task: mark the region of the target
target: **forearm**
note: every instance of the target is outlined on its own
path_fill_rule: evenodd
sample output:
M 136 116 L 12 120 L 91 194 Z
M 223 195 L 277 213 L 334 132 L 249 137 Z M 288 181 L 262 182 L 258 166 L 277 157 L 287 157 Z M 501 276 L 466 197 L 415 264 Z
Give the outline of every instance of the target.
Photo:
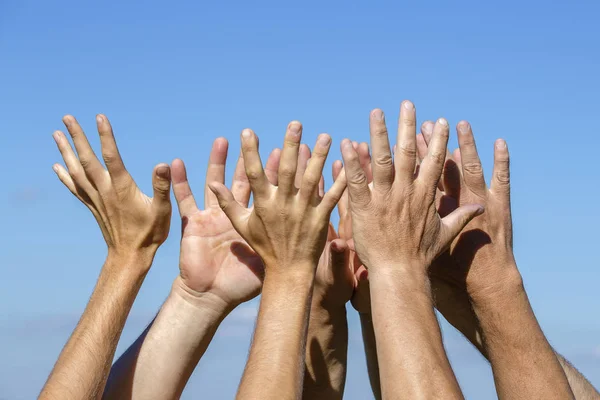
M 179 277 L 175 280 L 170 294 L 152 324 L 113 366 L 104 395 L 108 399 L 175 399 L 179 398 L 190 376 L 206 350 L 218 327 L 230 310 L 226 303 L 214 295 L 193 293 L 183 285 Z
M 503 288 L 480 298 L 473 299 L 473 306 L 481 327 L 485 345 L 493 371 L 499 398 L 506 399 L 538 398 L 551 399 L 565 399 L 574 398 L 565 374 L 555 353 L 545 337 L 536 319 L 520 279 Z
M 309 269 L 310 273 L 299 273 L 294 276 L 271 276 L 266 274 L 255 332 L 248 360 L 237 395 L 237 399 L 295 399 L 300 397 L 304 370 L 305 344 L 314 276 L 314 267 Z M 297 268 L 294 266 L 286 266 L 286 268 Z
M 313 298 L 308 327 L 305 361 L 306 368 L 304 376 L 303 399 L 342 399 L 345 384 L 346 374 L 348 338 L 348 329 L 345 304 L 333 309 L 329 309 L 328 305 L 324 305 L 317 299 Z
M 99 398 L 102 394 L 120 335 L 129 312 L 152 260 L 152 256 L 137 256 L 126 259 L 109 256 L 103 268 L 91 298 L 77 326 L 58 359 L 40 395 L 40 399 L 90 399 Z
M 559 354 L 555 353 L 562 367 L 569 382 L 569 384 L 574 395 L 577 400 L 596 400 L 600 399 L 600 394 L 584 376 L 567 360 Z
M 440 328 L 434 312 L 429 283 L 426 277 L 414 277 L 409 273 L 400 273 L 392 276 L 379 272 L 370 274 L 371 296 L 374 329 L 376 338 L 381 380 L 382 398 L 462 398 L 461 392 L 444 350 Z M 397 270 L 407 269 L 411 266 L 399 266 Z
M 374 397 L 378 400 L 382 398 L 381 393 L 381 389 L 379 369 L 377 355 L 377 349 L 372 317 L 370 313 L 359 313 L 365 353 L 369 378 Z

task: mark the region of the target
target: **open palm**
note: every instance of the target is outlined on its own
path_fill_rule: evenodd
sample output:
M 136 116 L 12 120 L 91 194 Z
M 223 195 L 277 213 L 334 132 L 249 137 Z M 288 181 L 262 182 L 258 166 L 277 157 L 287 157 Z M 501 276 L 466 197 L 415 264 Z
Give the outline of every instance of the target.
M 172 166 L 173 188 L 182 220 L 182 235 L 180 257 L 180 273 L 183 284 L 194 294 L 212 293 L 230 305 L 235 306 L 253 298 L 260 293 L 264 271 L 262 260 L 246 243 L 235 230 L 226 216 L 221 210 L 213 193 L 205 187 L 205 210 L 198 209 L 187 179 L 185 167 L 181 160 L 174 160 Z M 214 141 L 207 171 L 206 182 L 224 182 L 225 168 L 228 146 L 227 139 L 219 138 Z M 250 198 L 250 188 L 243 166 L 243 160 L 239 159 L 231 188 L 236 200 L 243 206 L 247 206 Z

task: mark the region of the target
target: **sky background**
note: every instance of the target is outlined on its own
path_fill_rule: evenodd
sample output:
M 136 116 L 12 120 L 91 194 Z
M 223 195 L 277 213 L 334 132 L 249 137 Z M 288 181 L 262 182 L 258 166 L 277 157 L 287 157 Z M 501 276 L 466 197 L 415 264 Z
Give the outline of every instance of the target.
M 338 157 L 341 139 L 368 140 L 368 114 L 376 106 L 386 111 L 390 132 L 394 132 L 400 101 L 408 98 L 416 104 L 419 121 L 445 116 L 453 126 L 462 119 L 471 121 L 487 175 L 491 173 L 494 139 L 506 138 L 511 152 L 513 210 L 516 257 L 536 314 L 551 344 L 579 368 L 596 386 L 600 386 L 600 258 L 598 250 L 598 148 L 600 144 L 600 26 L 597 22 L 600 6 L 597 1 L 554 2 L 540 1 L 506 1 L 493 5 L 478 1 L 447 2 L 307 1 L 294 3 L 273 1 L 173 2 L 144 1 L 118 2 L 0 0 L 0 123 L 2 128 L 0 210 L 0 399 L 30 399 L 36 396 L 87 302 L 107 250 L 91 213 L 60 184 L 50 166 L 62 161 L 50 134 L 63 126 L 60 118 L 68 113 L 78 117 L 95 149 L 100 149 L 93 116 L 104 112 L 111 120 L 124 162 L 140 187 L 151 194 L 151 168 L 157 163 L 183 158 L 196 196 L 201 198 L 207 159 L 213 138 L 224 136 L 230 140 L 231 161 L 238 157 L 240 130 L 251 126 L 259 136 L 263 157 L 275 146 L 281 146 L 287 122 L 294 119 L 304 122 L 304 141 L 312 147 L 319 132 L 331 133 L 334 143 L 327 167 Z M 241 306 L 225 321 L 189 383 L 183 398 L 233 399 L 246 358 L 258 302 L 254 301 Z M 177 273 L 180 222 L 175 211 L 170 238 L 162 247 L 135 303 L 117 351 L 118 356 L 147 325 L 164 300 Z M 453 329 L 443 322 L 444 342 L 467 399 L 495 399 L 492 376 L 486 362 Z M 350 345 L 345 399 L 371 399 L 357 315 L 349 307 Z M 453 129 L 450 146 L 457 144 Z

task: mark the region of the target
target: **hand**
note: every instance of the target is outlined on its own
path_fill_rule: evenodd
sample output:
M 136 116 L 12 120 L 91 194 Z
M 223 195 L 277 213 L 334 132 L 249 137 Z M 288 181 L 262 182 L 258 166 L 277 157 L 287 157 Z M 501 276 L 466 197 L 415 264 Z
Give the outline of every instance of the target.
M 437 212 L 435 205 L 436 188 L 443 168 L 445 149 L 449 135 L 447 121 L 441 118 L 436 124 L 428 154 L 416 173 L 416 116 L 413 104 L 405 100 L 401 108 L 396 154 L 393 160 L 390 150 L 387 131 L 381 110 L 374 110 L 371 114 L 370 126 L 373 157 L 372 161 L 373 189 L 369 188 L 367 177 L 360 164 L 358 155 L 351 142 L 345 139 L 341 145 L 348 182 L 348 189 L 350 198 L 354 244 L 359 257 L 372 274 L 378 270 L 403 269 L 425 281 L 430 264 L 451 242 L 460 231 L 472 218 L 482 213 L 483 209 L 480 205 L 464 205 L 442 219 Z
M 182 234 L 180 256 L 180 287 L 196 297 L 210 293 L 216 296 L 232 309 L 238 305 L 255 297 L 260 293 L 264 271 L 262 260 L 247 244 L 234 229 L 230 221 L 220 208 L 215 196 L 208 188 L 208 183 L 214 181 L 224 183 L 228 144 L 227 139 L 219 138 L 214 141 L 207 170 L 204 201 L 206 210 L 199 210 L 191 191 L 183 161 L 177 159 L 172 162 L 173 189 L 182 220 Z M 235 201 L 244 207 L 248 206 L 250 195 L 250 186 L 244 170 L 243 160 L 240 156 L 238 160 L 231 188 Z M 271 154 L 265 167 L 269 175 L 278 169 L 280 150 L 276 148 Z
M 366 314 L 370 314 L 371 310 L 370 297 L 370 293 L 367 269 L 362 263 L 354 250 L 354 241 L 352 238 L 352 220 L 348 205 L 348 195 L 346 188 L 338 205 L 339 220 L 338 231 L 339 236 L 349 244 L 349 255 L 350 269 L 354 275 L 354 291 L 352 295 L 351 302 L 353 306 L 359 313 Z M 371 161 L 368 144 L 364 142 L 359 145 L 357 142 L 352 142 L 353 147 L 358 153 L 359 161 L 367 178 L 367 182 L 372 186 Z M 342 161 L 337 161 L 333 163 L 332 172 L 335 181 L 343 169 Z
M 171 211 L 170 196 L 170 167 L 166 164 L 160 164 L 155 167 L 152 175 L 154 192 L 154 198 L 149 198 L 141 192 L 126 169 L 119 154 L 110 123 L 104 115 L 97 115 L 96 120 L 106 169 L 105 170 L 95 155 L 82 129 L 73 116 L 65 116 L 63 120 L 73 140 L 77 152 L 76 156 L 64 134 L 59 131 L 54 132 L 54 137 L 69 172 L 59 164 L 52 166 L 61 181 L 76 197 L 90 209 L 99 225 L 109 250 L 109 255 L 128 257 L 132 254 L 144 253 L 152 258 L 157 249 L 166 239 L 169 232 Z M 147 269 L 151 264 L 146 262 Z
M 301 125 L 297 121 L 289 124 L 278 173 L 278 186 L 271 185 L 263 170 L 258 151 L 258 139 L 251 130 L 245 129 L 242 133 L 242 149 L 245 168 L 254 197 L 254 209 L 245 208 L 235 201 L 233 194 L 221 183 L 213 182 L 208 185 L 215 194 L 221 207 L 232 223 L 234 227 L 261 257 L 269 275 L 269 267 L 275 273 L 286 273 L 295 272 L 289 266 L 309 266 L 313 273 L 324 247 L 326 240 L 330 214 L 337 203 L 345 187 L 345 179 L 342 175 L 324 196 L 320 196 L 318 189 L 324 163 L 332 140 L 326 133 L 319 136 L 310 162 L 303 176 L 300 190 L 296 189 L 294 184 L 298 161 L 298 152 L 301 135 Z
M 487 188 L 471 128 L 467 121 L 462 121 L 457 126 L 460 149 L 449 155 L 444 174 L 444 183 L 437 197 L 445 199 L 439 206 L 441 214 L 449 212 L 458 205 L 474 202 L 485 205 L 486 213 L 470 222 L 452 244 L 449 250 L 442 255 L 432 267 L 432 280 L 467 292 L 472 299 L 477 299 L 502 289 L 506 285 L 517 286 L 521 284 L 512 249 L 512 226 L 510 209 L 509 156 L 505 141 L 500 139 L 496 141 L 494 153 L 494 168 L 491 187 Z M 418 138 L 420 153 L 424 151 L 430 139 L 429 135 L 431 124 L 423 124 L 423 138 Z

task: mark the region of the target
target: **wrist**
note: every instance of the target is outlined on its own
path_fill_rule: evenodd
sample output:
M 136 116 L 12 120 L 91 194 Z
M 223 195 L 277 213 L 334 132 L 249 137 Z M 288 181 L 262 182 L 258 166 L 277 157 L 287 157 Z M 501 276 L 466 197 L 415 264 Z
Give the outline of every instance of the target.
M 230 304 L 219 296 L 209 291 L 205 292 L 199 292 L 189 288 L 183 281 L 179 275 L 173 283 L 169 297 L 175 301 L 181 303 L 185 303 L 191 311 L 210 315 L 216 318 L 221 319 L 225 318 L 237 305 Z
M 156 251 L 148 249 L 130 250 L 126 251 L 109 248 L 106 261 L 106 265 L 111 271 L 129 274 L 140 274 L 145 275 L 149 270 L 153 262 Z
M 369 271 L 369 281 L 372 293 L 373 286 L 393 286 L 402 289 L 396 294 L 401 295 L 408 295 L 412 292 L 423 292 L 431 295 L 431 289 L 430 280 L 425 268 L 420 263 L 390 263 L 380 266 L 376 266 Z
M 474 311 L 485 311 L 486 308 L 493 309 L 499 307 L 503 307 L 521 296 L 525 291 L 522 278 L 515 264 L 506 269 L 501 279 L 497 279 L 491 284 L 487 285 L 483 285 L 477 288 L 473 288 L 474 285 L 468 285 L 468 291 L 469 297 L 473 306 Z

